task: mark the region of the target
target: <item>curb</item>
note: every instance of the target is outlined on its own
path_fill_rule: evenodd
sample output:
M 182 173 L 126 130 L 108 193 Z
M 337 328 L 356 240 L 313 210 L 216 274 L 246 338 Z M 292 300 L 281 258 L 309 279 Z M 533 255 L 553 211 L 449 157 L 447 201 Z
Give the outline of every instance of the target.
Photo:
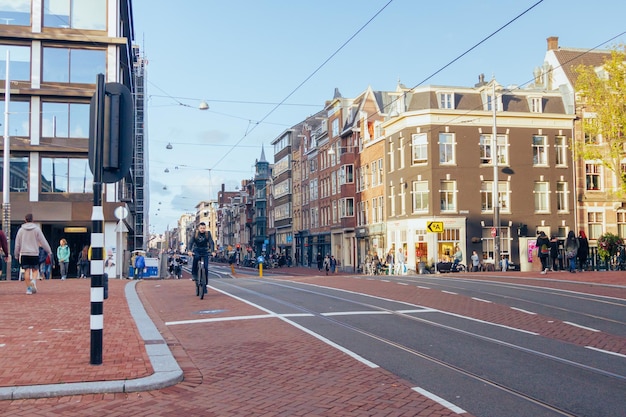
M 91 382 L 85 382 L 9 387 L 0 388 L 0 400 L 34 399 L 61 396 L 103 393 L 116 393 L 145 391 L 163 388 L 177 384 L 183 380 L 183 372 L 158 330 L 147 314 L 138 296 L 135 288 L 137 281 L 133 280 L 126 285 L 125 292 L 130 311 L 140 334 L 145 343 L 145 347 L 153 369 L 154 373 L 146 377 L 128 380 L 122 380 Z

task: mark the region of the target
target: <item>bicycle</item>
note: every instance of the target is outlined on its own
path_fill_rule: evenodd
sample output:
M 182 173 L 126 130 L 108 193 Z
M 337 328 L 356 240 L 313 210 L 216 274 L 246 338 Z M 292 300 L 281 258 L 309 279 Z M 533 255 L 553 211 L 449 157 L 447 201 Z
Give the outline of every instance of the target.
M 456 263 L 458 264 L 453 264 L 451 267 L 450 272 L 467 272 L 467 268 L 464 264 L 460 263 Z
M 203 299 L 205 294 L 207 293 L 207 278 L 206 271 L 204 265 L 204 259 L 201 257 L 198 262 L 198 276 L 196 282 L 196 296 L 200 296 L 200 299 Z
M 173 274 L 176 278 L 177 279 L 181 279 L 182 277 L 182 265 L 177 263 L 174 267 L 173 270 Z

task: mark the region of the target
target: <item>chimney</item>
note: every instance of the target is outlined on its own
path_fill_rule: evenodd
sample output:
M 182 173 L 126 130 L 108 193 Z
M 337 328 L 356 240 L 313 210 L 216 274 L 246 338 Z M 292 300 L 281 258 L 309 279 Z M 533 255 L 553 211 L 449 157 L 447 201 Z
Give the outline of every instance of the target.
M 558 42 L 558 37 L 554 36 L 547 38 L 547 49 L 548 51 L 553 50 L 558 50 L 559 47 Z

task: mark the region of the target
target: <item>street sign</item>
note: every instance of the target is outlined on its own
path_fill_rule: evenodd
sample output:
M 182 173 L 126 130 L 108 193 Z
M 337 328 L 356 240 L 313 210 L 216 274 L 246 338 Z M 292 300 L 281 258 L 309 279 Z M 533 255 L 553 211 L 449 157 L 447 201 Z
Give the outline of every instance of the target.
M 433 233 L 440 233 L 444 231 L 444 226 L 443 222 L 439 221 L 430 221 L 428 222 L 427 223 L 427 231 Z
M 492 227 L 491 230 L 491 236 L 495 238 L 497 234 L 497 231 L 495 227 Z

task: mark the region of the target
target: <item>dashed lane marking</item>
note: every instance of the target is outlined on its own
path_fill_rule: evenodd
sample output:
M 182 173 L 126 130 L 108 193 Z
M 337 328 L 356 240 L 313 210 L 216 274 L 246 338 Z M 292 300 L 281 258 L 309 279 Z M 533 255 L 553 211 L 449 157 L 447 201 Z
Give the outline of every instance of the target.
M 426 397 L 434 401 L 453 412 L 460 414 L 465 414 L 466 412 L 465 410 L 446 400 L 426 390 L 419 387 L 413 387 L 412 389 L 417 392 Z

